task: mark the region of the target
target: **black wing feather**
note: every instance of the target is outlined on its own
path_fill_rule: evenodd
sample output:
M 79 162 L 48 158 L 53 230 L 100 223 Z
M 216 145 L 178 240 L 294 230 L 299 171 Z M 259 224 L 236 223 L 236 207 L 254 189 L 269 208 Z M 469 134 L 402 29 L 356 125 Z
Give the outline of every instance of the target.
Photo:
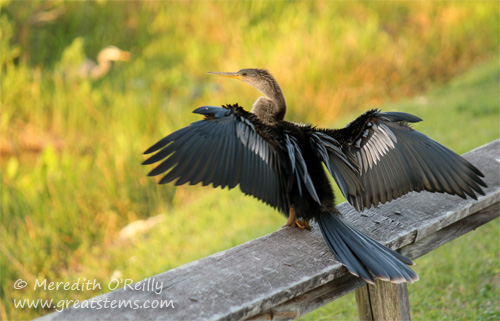
M 383 112 L 372 110 L 360 116 L 345 128 L 338 130 L 319 129 L 314 141 L 320 156 L 346 198 L 358 211 L 390 201 L 412 191 L 424 191 L 447 193 L 465 198 L 467 195 L 473 198 L 478 194 L 485 195 L 481 187 L 487 187 L 482 179 L 483 175 L 476 167 L 449 149 L 410 127 L 407 123 L 422 121 L 414 115 L 400 112 Z M 328 158 L 324 157 L 323 147 L 317 147 L 321 143 L 327 150 Z
M 239 184 L 242 191 L 259 199 L 285 213 L 288 213 L 287 187 L 290 183 L 284 180 L 288 175 L 282 175 L 282 164 L 291 164 L 286 151 L 279 150 L 278 133 L 271 135 L 267 133 L 271 128 L 260 125 L 256 117 L 236 106 L 223 107 L 206 106 L 198 108 L 194 112 L 205 116 L 204 120 L 198 121 L 167 136 L 148 149 L 145 154 L 158 152 L 146 160 L 142 164 L 150 164 L 163 161 L 148 174 L 154 176 L 166 173 L 159 183 L 166 183 L 176 180 L 176 185 L 187 183 L 219 186 L 233 188 Z

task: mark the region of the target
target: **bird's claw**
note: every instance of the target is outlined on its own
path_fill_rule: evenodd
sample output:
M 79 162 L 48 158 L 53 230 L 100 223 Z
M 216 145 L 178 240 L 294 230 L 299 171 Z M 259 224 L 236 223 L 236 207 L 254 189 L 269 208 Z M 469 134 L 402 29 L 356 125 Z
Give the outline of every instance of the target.
M 311 228 L 308 221 L 306 220 L 295 220 L 295 226 L 303 230 L 304 229 L 311 230 Z
M 283 228 L 288 227 L 296 228 L 294 227 L 296 227 L 303 230 L 304 229 L 311 230 L 311 228 L 308 221 L 306 220 L 294 220 L 291 222 L 287 222 L 284 226 L 283 224 Z
M 286 224 L 282 226 L 284 227 L 297 227 L 303 230 L 304 229 L 311 230 L 311 228 L 308 220 L 298 219 L 296 219 L 296 214 L 293 205 L 290 207 L 289 213 L 288 220 Z

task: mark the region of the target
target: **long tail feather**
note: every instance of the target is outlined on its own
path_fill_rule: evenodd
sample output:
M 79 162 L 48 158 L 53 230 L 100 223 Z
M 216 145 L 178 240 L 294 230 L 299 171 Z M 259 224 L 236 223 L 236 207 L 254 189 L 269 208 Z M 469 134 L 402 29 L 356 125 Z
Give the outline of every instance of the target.
M 319 217 L 318 221 L 323 236 L 328 246 L 335 257 L 339 262 L 346 266 L 351 273 L 362 278 L 369 283 L 374 284 L 375 277 L 377 278 L 395 283 L 400 283 L 407 282 L 412 283 L 419 279 L 417 274 L 406 265 L 413 265 L 413 262 L 400 254 L 385 247 L 376 241 L 353 228 L 342 220 L 339 215 L 332 212 L 324 212 Z

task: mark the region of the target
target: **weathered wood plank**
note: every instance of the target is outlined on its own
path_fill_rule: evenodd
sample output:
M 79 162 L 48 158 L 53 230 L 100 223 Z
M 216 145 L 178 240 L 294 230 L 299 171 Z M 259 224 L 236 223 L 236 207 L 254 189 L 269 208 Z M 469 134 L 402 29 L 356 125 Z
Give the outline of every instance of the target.
M 400 249 L 400 252 L 411 259 L 415 259 L 422 256 L 443 245 L 471 231 L 472 231 L 496 218 L 500 217 L 500 201 L 484 209 L 446 227 L 412 244 L 407 245 Z
M 293 320 L 320 307 L 345 295 L 362 286 L 366 285 L 365 281 L 350 274 L 346 274 L 341 277 L 335 279 L 323 285 L 308 292 L 298 296 L 263 313 L 247 319 L 253 321 L 269 320 L 278 321 Z
M 45 316 L 41 320 L 85 320 L 89 319 L 110 320 L 120 319 L 131 320 L 143 319 L 150 320 L 164 319 L 177 320 L 241 320 L 271 311 L 273 315 L 278 315 L 279 309 L 288 310 L 281 304 L 296 298 L 308 297 L 309 302 L 316 302 L 314 308 L 327 302 L 330 288 L 335 292 L 347 293 L 362 285 L 363 280 L 356 284 L 344 268 L 334 260 L 323 240 L 316 224 L 311 232 L 286 228 L 241 245 L 155 276 L 155 282 L 162 285 L 159 295 L 152 290 L 132 291 L 128 289 L 116 290 L 92 299 L 94 302 L 115 301 L 119 303 L 133 302 L 139 306 L 151 301 L 172 300 L 174 307 L 163 309 L 128 307 L 121 308 L 103 307 L 99 309 L 79 309 L 71 308 Z M 486 175 L 487 188 L 485 196 L 481 196 L 477 201 L 439 194 L 423 193 L 414 193 L 360 215 L 348 204 L 339 205 L 339 209 L 354 226 L 394 249 L 422 240 L 456 222 L 495 203 L 500 200 L 499 165 L 496 159 L 500 159 L 500 139 L 464 155 Z M 348 285 L 343 285 L 330 281 L 342 279 Z M 309 308 L 303 307 L 298 314 L 308 312 Z M 143 281 L 138 284 L 143 285 L 148 281 Z M 319 294 L 312 298 L 311 293 Z

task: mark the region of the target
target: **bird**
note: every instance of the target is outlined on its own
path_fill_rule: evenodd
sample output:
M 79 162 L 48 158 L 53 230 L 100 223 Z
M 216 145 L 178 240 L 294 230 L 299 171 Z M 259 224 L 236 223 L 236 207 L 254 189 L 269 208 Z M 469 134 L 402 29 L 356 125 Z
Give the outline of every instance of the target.
M 289 218 L 284 226 L 310 229 L 310 221 L 316 221 L 323 237 L 334 258 L 347 268 L 349 272 L 371 284 L 377 279 L 394 283 L 414 283 L 420 278 L 410 267 L 414 262 L 397 252 L 386 247 L 346 222 L 335 206 L 335 197 L 327 174 L 332 176 L 346 199 L 356 210 L 360 211 L 394 200 L 412 191 L 419 192 L 423 191 L 444 193 L 477 199 L 478 195 L 484 195 L 483 188 L 487 187 L 483 180 L 484 176 L 474 165 L 444 146 L 412 128 L 410 124 L 422 121 L 419 117 L 403 112 L 383 112 L 379 109 L 368 110 L 342 129 L 331 129 L 285 121 L 287 106 L 282 89 L 270 72 L 264 69 L 247 68 L 234 72 L 208 72 L 213 75 L 237 79 L 255 88 L 264 95 L 256 100 L 249 113 L 237 104 L 198 107 L 192 113 L 201 114 L 203 118 L 166 136 L 146 150 L 143 154 L 152 154 L 144 161 L 144 165 L 160 163 L 147 174 L 153 176 L 164 174 L 158 183 L 163 184 L 175 181 L 176 186 L 189 183 L 231 189 L 238 186 L 244 194 L 252 196 L 271 206 Z
M 92 59 L 87 59 L 79 66 L 78 74 L 80 78 L 90 78 L 94 80 L 100 79 L 106 75 L 109 71 L 111 67 L 113 61 L 130 61 L 130 53 L 126 51 L 120 49 L 115 46 L 107 46 L 98 53 L 97 60 L 97 65 Z

